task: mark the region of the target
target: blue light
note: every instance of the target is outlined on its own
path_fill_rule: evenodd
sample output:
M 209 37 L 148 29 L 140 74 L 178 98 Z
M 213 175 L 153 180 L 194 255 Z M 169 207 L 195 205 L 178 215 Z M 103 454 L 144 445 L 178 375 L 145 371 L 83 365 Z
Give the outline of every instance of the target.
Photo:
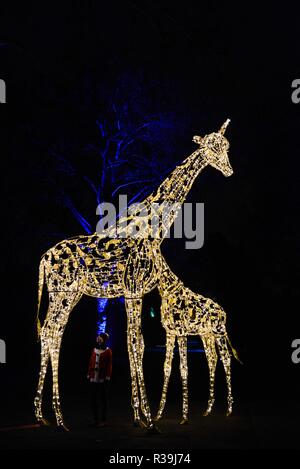
M 97 301 L 98 320 L 97 321 L 97 334 L 104 333 L 106 330 L 107 316 L 106 318 L 105 310 L 108 300 L 107 298 L 98 298 Z

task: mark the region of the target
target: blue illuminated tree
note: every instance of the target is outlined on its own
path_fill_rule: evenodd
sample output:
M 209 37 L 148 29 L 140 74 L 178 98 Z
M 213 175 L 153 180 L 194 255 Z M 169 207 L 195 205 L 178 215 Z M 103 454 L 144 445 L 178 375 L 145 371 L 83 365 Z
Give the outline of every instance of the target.
M 146 86 L 139 80 L 135 80 L 130 77 L 123 76 L 113 93 L 100 93 L 110 95 L 109 99 L 102 97 L 101 102 L 102 113 L 98 113 L 96 121 L 96 135 L 92 143 L 84 144 L 81 148 L 65 140 L 52 146 L 49 150 L 55 170 L 56 198 L 69 212 L 88 234 L 96 231 L 96 208 L 102 201 L 116 203 L 120 194 L 127 194 L 129 204 L 141 201 L 156 188 L 164 177 L 176 165 L 176 158 L 183 158 L 175 147 L 182 137 L 185 124 L 184 119 L 162 105 L 163 92 L 158 84 Z M 99 321 L 98 331 L 104 331 L 106 322 L 105 311 L 107 299 L 98 299 Z

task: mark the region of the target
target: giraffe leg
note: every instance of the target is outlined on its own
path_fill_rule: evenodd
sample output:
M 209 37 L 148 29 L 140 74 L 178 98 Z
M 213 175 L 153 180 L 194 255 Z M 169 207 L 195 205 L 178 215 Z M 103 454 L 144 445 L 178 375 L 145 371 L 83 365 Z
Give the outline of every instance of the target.
M 57 426 L 64 430 L 68 431 L 64 424 L 63 417 L 61 409 L 59 393 L 59 360 L 61 344 L 64 330 L 68 320 L 69 315 L 76 304 L 79 300 L 82 294 L 77 292 L 63 292 L 63 293 L 56 294 L 60 296 L 55 298 L 55 310 L 56 314 L 52 317 L 51 337 L 49 342 L 50 354 L 52 368 L 53 390 L 53 396 L 52 403 L 56 418 Z
M 48 425 L 48 422 L 44 418 L 42 412 L 42 402 L 44 383 L 45 378 L 50 356 L 48 332 L 46 324 L 41 331 L 41 364 L 40 368 L 39 379 L 36 396 L 34 400 L 35 411 L 35 415 L 38 422 L 45 425 Z
M 57 424 L 57 426 L 62 428 L 68 431 L 64 424 L 63 418 L 61 410 L 59 394 L 58 374 L 59 364 L 59 357 L 62 337 L 58 331 L 54 331 L 51 342 L 50 351 L 52 369 L 53 387 L 53 396 L 52 401 L 53 409 L 55 413 Z
M 139 396 L 138 385 L 137 370 L 135 364 L 134 356 L 134 352 L 132 348 L 132 337 L 131 330 L 132 326 L 130 323 L 130 317 L 127 315 L 128 323 L 127 346 L 130 365 L 131 382 L 132 390 L 131 404 L 134 412 L 134 425 L 137 426 L 144 427 L 140 417 L 140 407 Z
M 180 357 L 180 371 L 182 383 L 183 400 L 182 417 L 180 424 L 188 424 L 188 375 L 187 352 L 187 340 L 186 336 L 181 336 L 177 338 L 178 342 Z
M 227 411 L 226 416 L 230 416 L 232 412 L 233 400 L 232 394 L 231 379 L 231 357 L 230 353 L 228 349 L 226 336 L 220 336 L 216 338 L 216 342 L 219 350 L 221 361 L 222 361 L 225 373 L 227 386 Z
M 143 370 L 143 354 L 144 344 L 141 329 L 141 318 L 142 300 L 139 298 L 125 298 L 125 302 L 128 321 L 128 339 L 130 343 L 130 364 L 134 364 L 135 370 L 135 374 L 137 375 L 141 402 L 140 404 L 142 412 L 146 418 L 147 426 L 150 429 L 154 428 L 145 388 Z M 135 405 L 139 405 L 137 399 Z M 134 373 L 132 370 L 131 377 Z M 135 400 L 136 396 L 134 396 Z
M 143 335 L 142 334 L 140 329 L 139 340 L 139 359 L 140 367 L 143 371 L 143 362 L 144 350 L 145 348 Z M 142 428 L 143 428 L 147 427 L 141 419 L 140 422 Z M 137 376 L 137 385 L 138 383 L 138 374 Z M 143 411 L 144 415 L 146 414 Z M 147 397 L 146 398 L 147 400 Z
M 166 397 L 168 388 L 169 380 L 171 374 L 172 366 L 173 354 L 175 342 L 175 336 L 171 334 L 167 334 L 166 343 L 166 353 L 164 365 L 164 380 L 162 394 L 157 415 L 156 414 L 155 420 L 159 420 L 162 416 L 166 401 Z
M 206 411 L 204 412 L 204 416 L 208 416 L 211 412 L 214 402 L 215 398 L 214 397 L 214 393 L 215 373 L 217 361 L 217 355 L 215 345 L 215 340 L 213 334 L 206 334 L 201 337 L 204 347 L 208 363 L 209 371 L 210 385 L 208 405 Z

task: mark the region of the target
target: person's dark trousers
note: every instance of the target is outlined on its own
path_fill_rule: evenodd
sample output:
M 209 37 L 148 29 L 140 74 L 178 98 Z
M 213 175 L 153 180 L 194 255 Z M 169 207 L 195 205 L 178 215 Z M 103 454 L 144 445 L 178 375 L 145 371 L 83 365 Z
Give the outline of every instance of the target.
M 102 383 L 90 383 L 91 399 L 91 408 L 94 419 L 94 423 L 97 425 L 99 422 L 99 416 L 101 417 L 100 422 L 106 422 L 107 415 L 108 399 L 108 388 L 109 382 L 105 381 Z

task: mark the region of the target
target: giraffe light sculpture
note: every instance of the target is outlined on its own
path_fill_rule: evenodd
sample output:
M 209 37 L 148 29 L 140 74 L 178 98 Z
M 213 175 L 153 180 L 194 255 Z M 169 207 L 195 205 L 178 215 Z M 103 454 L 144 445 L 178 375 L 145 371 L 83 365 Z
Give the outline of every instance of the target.
M 171 373 L 174 348 L 177 338 L 180 358 L 180 368 L 183 396 L 181 425 L 188 422 L 188 375 L 187 352 L 187 335 L 199 335 L 202 340 L 208 363 L 210 381 L 209 398 L 207 408 L 204 415 L 210 415 L 215 400 L 214 395 L 215 372 L 218 358 L 216 350 L 216 345 L 225 371 L 227 386 L 227 416 L 231 415 L 233 402 L 231 383 L 231 356 L 227 345 L 229 345 L 235 358 L 240 361 L 238 356 L 229 339 L 226 329 L 226 314 L 222 307 L 212 300 L 194 292 L 184 286 L 183 282 L 172 272 L 163 258 L 162 267 L 162 273 L 159 281 L 158 288 L 162 299 L 161 310 L 161 322 L 166 332 L 166 353 L 164 367 L 164 380 L 162 393 L 156 420 L 161 418 L 165 405 L 169 380 Z
M 84 294 L 98 298 L 112 298 L 124 296 L 127 316 L 127 340 L 132 386 L 132 404 L 135 422 L 141 423 L 140 410 L 145 417 L 147 428 L 154 428 L 144 383 L 143 364 L 144 341 L 141 331 L 141 316 L 143 296 L 157 285 L 161 274 L 162 264 L 160 245 L 171 227 L 197 176 L 208 164 L 219 170 L 227 177 L 233 173 L 228 157 L 229 144 L 224 134 L 230 120 L 226 120 L 219 131 L 203 137 L 195 136 L 192 141 L 199 144 L 199 148 L 183 161 L 162 183 L 157 190 L 142 202 L 147 211 L 142 218 L 134 211 L 127 217 L 121 217 L 118 222 L 117 230 L 111 228 L 88 236 L 80 236 L 61 241 L 43 255 L 40 263 L 39 276 L 38 307 L 39 311 L 44 281 L 47 285 L 49 296 L 49 307 L 43 326 L 38 322 L 41 344 L 41 365 L 37 393 L 35 399 L 35 414 L 38 421 L 45 424 L 42 411 L 42 399 L 45 376 L 50 359 L 52 367 L 53 389 L 53 404 L 57 425 L 65 428 L 60 404 L 58 378 L 60 348 L 65 327 L 72 310 Z M 155 204 L 158 220 L 154 238 L 150 221 L 152 214 L 152 205 Z M 164 216 L 165 203 L 177 207 Z

